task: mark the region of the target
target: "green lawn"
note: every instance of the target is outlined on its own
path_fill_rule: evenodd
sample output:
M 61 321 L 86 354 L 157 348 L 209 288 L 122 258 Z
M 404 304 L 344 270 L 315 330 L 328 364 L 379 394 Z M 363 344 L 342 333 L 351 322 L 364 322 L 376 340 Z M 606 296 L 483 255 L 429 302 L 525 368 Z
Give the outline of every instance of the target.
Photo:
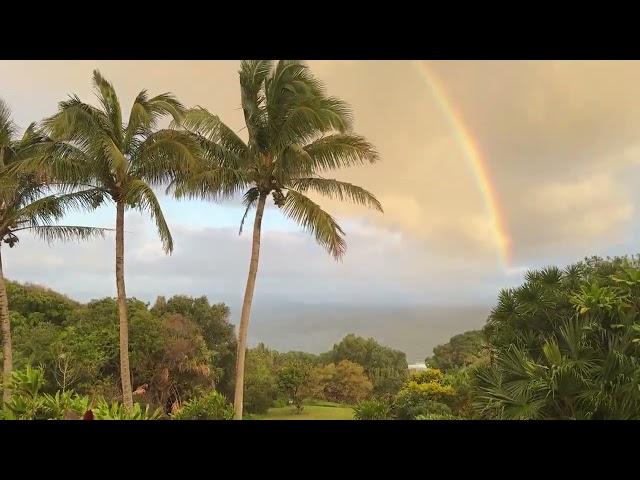
M 347 406 L 335 404 L 328 402 L 314 402 L 313 404 L 304 406 L 304 410 L 301 414 L 297 414 L 295 407 L 290 406 L 284 407 L 276 407 L 269 409 L 268 413 L 263 415 L 251 415 L 249 419 L 262 420 L 353 420 L 353 409 Z

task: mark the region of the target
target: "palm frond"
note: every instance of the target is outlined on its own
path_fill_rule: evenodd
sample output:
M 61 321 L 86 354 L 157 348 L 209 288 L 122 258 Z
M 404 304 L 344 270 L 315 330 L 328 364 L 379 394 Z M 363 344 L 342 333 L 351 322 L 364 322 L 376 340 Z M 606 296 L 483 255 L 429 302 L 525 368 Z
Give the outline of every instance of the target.
M 208 168 L 185 177 L 181 177 L 172 182 L 167 191 L 173 190 L 175 198 L 200 199 L 217 201 L 231 198 L 244 190 L 253 183 L 253 177 L 250 171 L 242 170 L 238 170 L 220 167 L 210 166 Z
M 170 93 L 164 93 L 148 99 L 147 90 L 142 90 L 136 98 L 132 107 L 125 134 L 124 149 L 126 153 L 132 153 L 134 149 L 133 139 L 138 136 L 147 135 L 154 129 L 157 124 L 158 120 L 164 116 L 169 115 L 173 118 L 173 123 L 178 124 L 182 121 L 185 110 L 184 106 Z
M 248 152 L 247 146 L 237 134 L 216 116 L 203 107 L 198 107 L 187 110 L 181 124 L 185 129 L 202 136 L 211 141 L 218 143 L 220 147 L 241 156 L 246 156 Z
M 88 146 L 85 140 L 89 137 L 97 130 L 111 133 L 111 126 L 109 123 L 109 119 L 105 113 L 93 106 L 82 102 L 77 96 L 73 95 L 67 100 L 59 103 L 59 111 L 55 114 L 42 122 L 45 132 L 55 140 L 75 141 L 84 147 Z
M 30 227 L 29 230 L 41 239 L 49 243 L 56 241 L 61 241 L 84 240 L 104 237 L 104 233 L 108 231 L 112 231 L 111 229 L 92 227 L 78 226 L 43 225 L 45 226 L 38 226 Z
M 344 233 L 333 217 L 320 208 L 321 207 L 301 193 L 294 190 L 288 190 L 283 210 L 284 214 L 293 220 L 315 236 L 317 242 L 321 245 L 337 260 L 341 259 L 346 250 L 346 243 L 344 239 Z
M 98 97 L 102 105 L 110 124 L 111 138 L 119 150 L 124 150 L 124 141 L 122 115 L 119 101 L 113 85 L 104 78 L 98 70 L 94 70 L 93 75 L 93 82 L 98 92 Z
M 243 230 L 243 226 L 248 213 L 258 199 L 260 194 L 258 189 L 255 186 L 246 192 L 243 199 L 243 204 L 246 208 L 240 223 L 239 231 L 239 235 L 241 235 Z
M 171 253 L 173 250 L 173 241 L 170 231 L 163 214 L 161 207 L 157 198 L 150 186 L 146 184 L 143 180 L 135 179 L 128 183 L 124 192 L 123 201 L 129 206 L 140 210 L 148 212 L 155 221 L 158 233 L 166 253 Z
M 250 146 L 258 151 L 264 151 L 267 147 L 267 115 L 265 106 L 264 83 L 266 79 L 273 70 L 273 62 L 268 60 L 250 60 L 248 61 L 242 61 L 239 74 L 241 90 L 241 102 L 246 123 L 249 134 L 249 138 Z
M 13 121 L 11 117 L 11 111 L 8 105 L 0 98 L 0 149 L 5 149 L 9 147 L 17 131 L 17 125 Z M 4 159 L 0 157 L 0 166 L 4 165 Z
M 271 150 L 273 154 L 279 153 L 288 145 L 292 143 L 304 144 L 322 134 L 334 131 L 344 134 L 352 129 L 352 113 L 349 106 L 343 101 L 334 97 L 319 97 L 314 96 L 297 99 L 297 103 L 291 107 L 290 111 L 286 113 L 286 117 L 279 129 L 275 132 L 271 142 Z
M 362 136 L 351 134 L 333 134 L 316 140 L 303 147 L 314 163 L 316 171 L 331 170 L 365 164 L 367 162 L 374 163 L 379 159 L 378 154 L 373 146 Z
M 292 188 L 301 193 L 305 193 L 310 190 L 318 193 L 329 198 L 336 199 L 343 201 L 348 200 L 354 203 L 366 206 L 374 209 L 383 212 L 383 208 L 375 196 L 363 188 L 349 183 L 336 180 L 316 177 L 296 179 L 292 183 Z
M 184 175 L 196 169 L 199 165 L 198 160 L 201 156 L 201 151 L 200 147 L 192 135 L 182 131 L 166 129 L 149 134 L 136 150 L 131 160 L 132 170 L 131 175 L 145 180 L 154 185 L 158 185 L 178 175 Z

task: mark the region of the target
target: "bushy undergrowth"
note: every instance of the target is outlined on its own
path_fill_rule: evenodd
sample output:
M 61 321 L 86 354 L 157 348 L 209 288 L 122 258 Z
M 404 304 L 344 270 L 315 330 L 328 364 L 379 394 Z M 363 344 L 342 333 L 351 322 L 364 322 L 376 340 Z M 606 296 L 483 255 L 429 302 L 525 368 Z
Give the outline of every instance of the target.
M 232 405 L 229 404 L 224 396 L 217 391 L 213 390 L 203 396 L 197 397 L 186 402 L 182 406 L 177 412 L 172 415 L 172 419 L 179 420 L 232 420 L 234 411 Z

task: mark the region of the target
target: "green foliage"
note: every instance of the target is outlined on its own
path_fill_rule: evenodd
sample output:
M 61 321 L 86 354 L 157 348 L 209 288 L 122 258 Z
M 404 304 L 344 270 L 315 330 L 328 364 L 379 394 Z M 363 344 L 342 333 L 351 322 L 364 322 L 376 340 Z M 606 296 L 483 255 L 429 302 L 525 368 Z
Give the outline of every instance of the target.
M 194 398 L 184 403 L 180 409 L 176 413 L 172 414 L 171 418 L 177 420 L 231 420 L 233 417 L 233 406 L 227 402 L 226 398 L 217 391 L 213 390 L 205 395 Z
M 10 387 L 13 393 L 11 400 L 5 407 L 5 412 L 4 417 L 7 419 L 40 419 L 45 418 L 44 401 L 40 394 L 41 389 L 44 384 L 44 371 L 40 368 L 32 368 L 29 364 L 24 370 L 14 370 L 12 373 L 11 383 Z
M 129 411 L 125 408 L 123 404 L 116 402 L 109 402 L 102 400 L 97 403 L 97 404 L 93 411 L 96 420 L 156 420 L 162 418 L 162 412 L 158 409 L 151 409 L 149 405 L 143 407 L 138 403 L 133 403 L 133 408 Z
M 476 330 L 472 330 L 452 337 L 446 344 L 436 346 L 433 350 L 433 356 L 427 358 L 425 362 L 427 365 L 445 372 L 470 366 L 487 358 L 488 353 L 482 332 Z
M 467 368 L 462 368 L 455 370 L 451 370 L 443 377 L 443 384 L 450 385 L 453 389 L 453 394 L 448 404 L 456 416 L 461 418 L 472 419 L 477 417 L 477 413 L 473 407 L 473 391 L 471 377 L 473 369 Z
M 56 240 L 84 239 L 103 235 L 105 229 L 88 227 L 55 225 L 71 209 L 88 208 L 95 202 L 95 197 L 86 191 L 60 192 L 51 185 L 57 180 L 54 170 L 49 168 L 53 157 L 50 150 L 51 140 L 42 129 L 33 123 L 28 126 L 21 137 L 17 137 L 17 127 L 11 119 L 11 113 L 5 102 L 0 98 L 0 205 L 2 205 L 0 220 L 0 240 L 13 249 L 19 242 L 19 236 L 26 230 L 48 242 Z
M 502 291 L 484 330 L 493 356 L 490 363 L 473 369 L 473 390 L 476 408 L 484 417 L 517 419 L 640 419 L 640 401 L 640 302 L 638 258 L 601 259 L 593 257 L 560 271 L 557 267 L 528 272 L 525 284 L 517 288 Z
M 394 413 L 397 418 L 403 420 L 408 420 L 417 419 L 418 416 L 431 414 L 446 415 L 451 415 L 451 410 L 446 404 L 429 399 L 424 393 L 412 390 L 401 390 L 397 396 L 394 403 L 393 408 Z
M 374 399 L 364 400 L 354 407 L 354 419 L 359 420 L 386 420 L 391 418 L 391 405 L 383 401 Z
M 279 363 L 284 363 L 290 360 L 295 361 L 300 361 L 304 363 L 315 365 L 319 363 L 319 356 L 311 353 L 299 351 L 288 351 L 290 352 L 280 353 L 277 357 Z
M 11 389 L 18 395 L 23 395 L 32 398 L 37 397 L 44 383 L 44 373 L 42 368 L 33 368 L 29 364 L 25 369 L 21 370 L 12 371 L 12 382 Z
M 333 402 L 349 404 L 355 404 L 369 397 L 373 389 L 371 382 L 367 377 L 362 366 L 344 359 L 336 365 L 332 363 L 324 366 L 316 367 L 313 374 L 314 382 L 314 392 L 316 396 Z
M 247 350 L 245 365 L 244 407 L 249 413 L 265 414 L 273 405 L 279 394 L 276 373 L 277 365 L 279 361 L 277 352 L 269 349 L 263 344 L 259 344 L 256 348 Z M 287 404 L 286 399 L 282 399 L 281 403 Z
M 11 400 L 5 407 L 4 418 L 24 420 L 35 419 L 63 419 L 68 412 L 80 416 L 89 409 L 89 397 L 79 395 L 73 391 L 57 392 L 53 395 L 41 393 L 46 380 L 42 368 L 33 368 L 28 365 L 25 369 L 12 371 L 12 387 L 13 394 Z
M 395 397 L 393 404 L 393 411 L 396 417 L 400 419 L 415 419 L 420 415 L 434 414 L 445 415 L 449 415 L 452 413 L 450 407 L 456 394 L 455 390 L 452 386 L 445 383 L 445 376 L 438 369 L 429 369 L 416 375 L 407 382 Z
M 292 401 L 299 413 L 304 409 L 303 401 L 310 396 L 311 392 L 310 388 L 311 374 L 311 365 L 300 360 L 288 360 L 283 366 L 278 369 L 277 374 L 277 384 L 279 389 L 288 399 Z
M 424 414 L 416 416 L 415 420 L 460 420 L 461 418 L 455 416 L 455 415 L 446 414 L 430 413 L 426 413 L 428 414 Z
M 319 361 L 324 364 L 337 363 L 346 360 L 361 365 L 373 385 L 373 392 L 377 395 L 392 396 L 401 388 L 406 379 L 408 368 L 406 356 L 403 352 L 381 345 L 372 338 L 365 339 L 349 333 L 340 343 L 333 346 L 332 350 L 321 355 Z
M 210 304 L 206 296 L 196 298 L 183 295 L 176 295 L 166 300 L 160 296 L 151 310 L 154 315 L 162 317 L 168 314 L 179 314 L 195 322 L 199 328 L 199 333 L 202 337 L 207 349 L 212 353 L 211 366 L 216 382 L 216 389 L 227 395 L 233 395 L 233 373 L 235 368 L 236 340 L 233 326 L 229 321 L 230 311 L 228 306 L 222 303 Z
M 128 300 L 131 369 L 134 388 L 146 385 L 143 392 L 134 399 L 169 412 L 172 405 L 180 399 L 185 400 L 197 395 L 197 388 L 223 384 L 232 378 L 235 342 L 233 327 L 228 321 L 229 310 L 224 304 L 210 305 L 205 297 L 195 299 L 187 296 L 178 296 L 168 299 L 162 309 L 156 307 L 149 309 L 147 304 L 133 298 Z M 53 395 L 58 390 L 72 389 L 80 394 L 113 402 L 121 398 L 119 383 L 118 317 L 116 301 L 112 298 L 94 300 L 84 305 L 42 288 L 14 284 L 22 300 L 11 305 L 14 337 L 14 364 L 18 369 L 33 364 L 42 365 L 45 375 L 42 392 Z M 53 314 L 38 311 L 39 307 L 51 309 L 50 304 L 69 306 L 60 324 L 47 321 Z M 43 295 L 54 300 L 48 303 L 37 299 Z
M 31 325 L 47 322 L 56 325 L 61 325 L 67 321 L 72 311 L 79 307 L 79 303 L 63 295 L 41 286 L 29 284 L 21 284 L 17 282 L 5 281 L 7 291 L 8 301 L 12 311 L 21 313 Z
M 427 369 L 414 373 L 410 376 L 410 380 L 419 384 L 429 383 L 433 382 L 437 383 L 441 383 L 444 379 L 444 373 L 440 370 L 436 368 L 427 368 Z
M 158 200 L 151 186 L 159 185 L 170 180 L 175 171 L 186 171 L 195 163 L 200 151 L 197 144 L 190 136 L 178 131 L 167 129 L 156 129 L 160 118 L 171 116 L 176 121 L 181 121 L 184 108 L 170 93 L 164 93 L 150 98 L 145 90 L 141 91 L 134 100 L 127 122 L 123 117 L 120 102 L 113 85 L 104 78 L 99 71 L 93 70 L 93 85 L 100 104 L 100 108 L 83 102 L 75 95 L 60 103 L 57 113 L 42 122 L 44 130 L 53 140 L 47 148 L 51 159 L 46 163 L 39 157 L 27 163 L 32 171 L 46 167 L 54 174 L 58 181 L 70 188 L 82 185 L 85 189 L 86 205 L 94 208 L 106 201 L 112 200 L 125 207 L 148 213 L 155 222 L 159 236 L 166 252 L 173 250 L 173 241 Z
M 80 416 L 90 409 L 90 401 L 88 397 L 83 395 L 80 395 L 73 391 L 57 391 L 54 395 L 43 393 L 43 407 L 47 414 L 48 418 L 53 419 L 63 419 L 66 414 L 71 413 Z

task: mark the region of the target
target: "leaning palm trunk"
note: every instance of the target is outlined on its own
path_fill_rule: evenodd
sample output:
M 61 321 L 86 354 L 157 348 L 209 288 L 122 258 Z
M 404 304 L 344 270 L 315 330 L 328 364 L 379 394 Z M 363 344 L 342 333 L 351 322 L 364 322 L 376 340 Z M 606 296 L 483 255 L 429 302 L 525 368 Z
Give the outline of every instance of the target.
M 243 400 L 244 370 L 246 350 L 246 344 L 249 320 L 259 261 L 261 229 L 262 220 L 266 199 L 266 194 L 261 193 L 258 201 L 253 231 L 252 251 L 240 322 L 238 340 L 235 385 L 234 408 L 234 419 L 242 420 L 243 411 Z
M 11 396 L 11 391 L 9 387 L 12 370 L 12 345 L 9 313 L 8 308 L 8 300 L 4 278 L 2 267 L 1 253 L 0 256 L 0 312 L 2 328 L 3 356 L 3 404 L 9 403 Z
M 123 402 L 126 409 L 132 409 L 133 403 L 128 346 L 128 321 L 124 274 L 124 210 L 125 206 L 123 202 L 118 201 L 116 206 L 117 210 L 116 219 L 116 268 L 117 298 L 119 317 L 120 366 L 123 397 Z

